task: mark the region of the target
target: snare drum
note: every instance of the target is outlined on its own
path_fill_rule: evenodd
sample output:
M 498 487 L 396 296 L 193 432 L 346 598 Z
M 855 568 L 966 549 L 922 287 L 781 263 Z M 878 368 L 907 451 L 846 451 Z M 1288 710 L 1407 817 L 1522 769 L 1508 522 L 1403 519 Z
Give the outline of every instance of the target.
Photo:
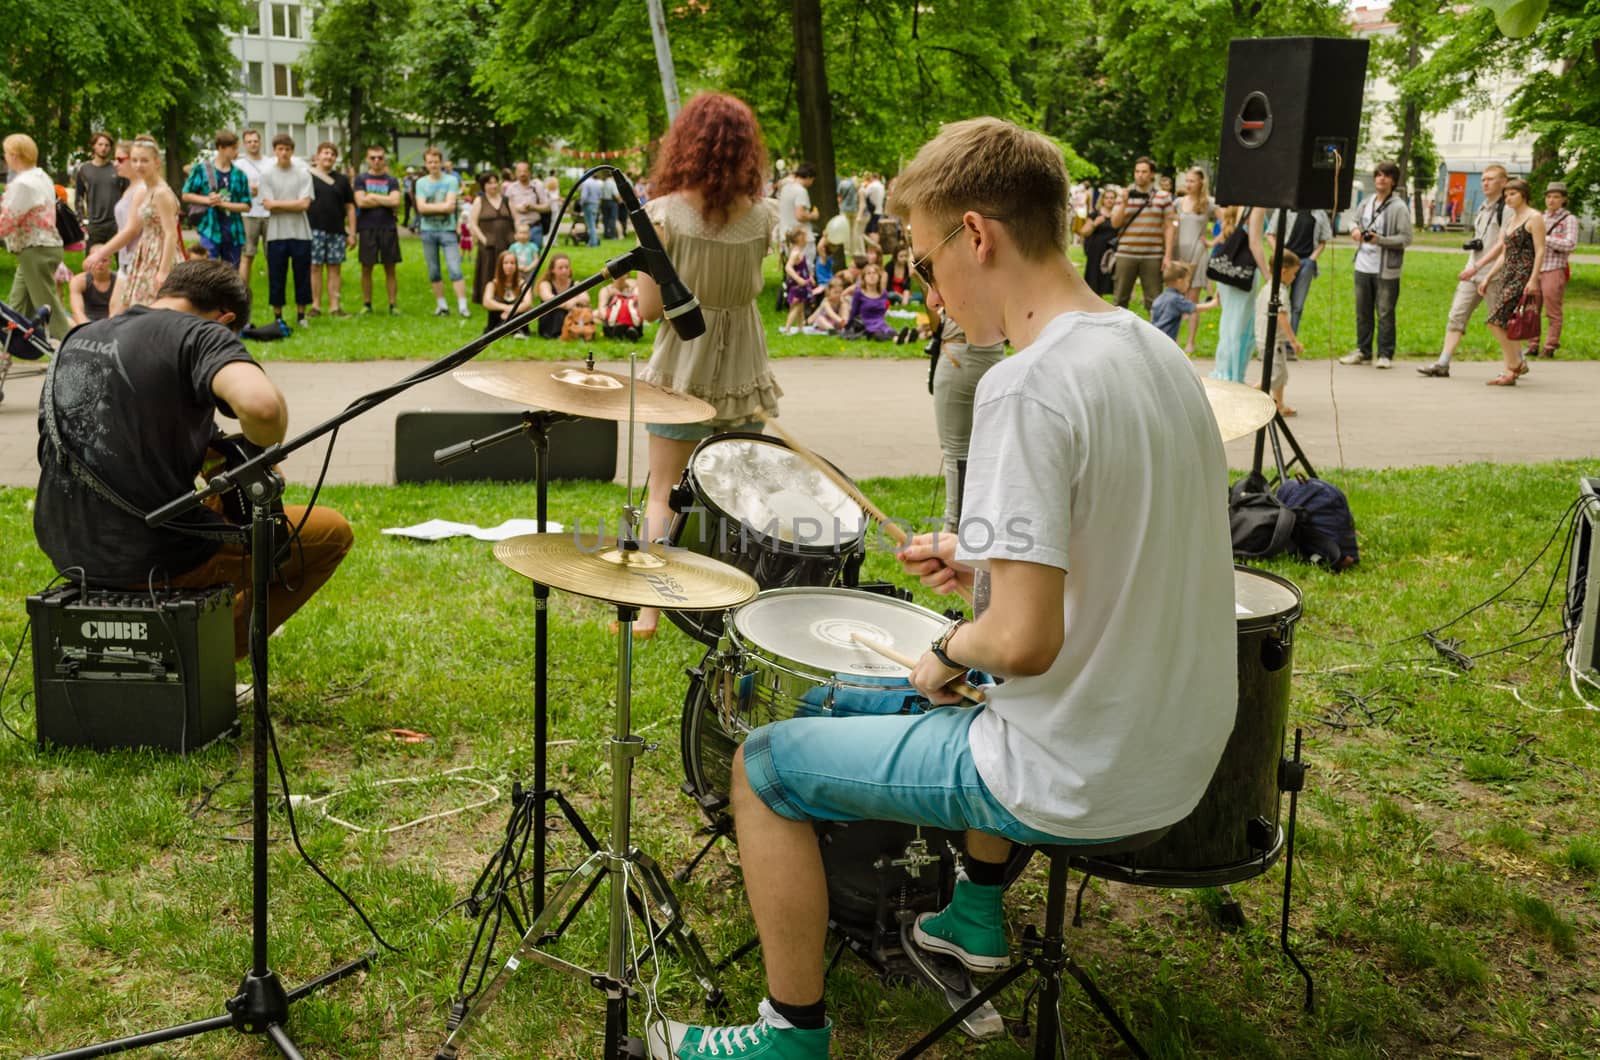
M 788 588 L 768 591 L 729 613 L 719 648 L 710 652 L 691 683 L 683 716 L 681 742 L 688 792 L 704 806 L 720 803 L 730 788 L 732 754 L 748 733 L 763 724 L 802 715 L 840 717 L 862 713 L 921 712 L 927 705 L 908 683 L 906 669 L 853 642 L 851 634 L 859 632 L 917 656 L 949 622 L 943 616 L 914 604 L 858 590 L 831 588 Z M 872 946 L 896 945 L 901 921 L 912 914 L 943 908 L 954 886 L 956 854 L 964 848 L 961 834 L 882 821 L 817 824 L 828 881 L 830 916 L 836 928 Z M 1025 868 L 1032 848 L 1016 847 L 1006 877 L 1008 884 Z M 884 694 L 886 687 L 904 695 Z
M 1290 696 L 1293 629 L 1302 612 L 1302 595 L 1292 581 L 1238 565 L 1235 570 L 1238 659 L 1238 699 L 1235 725 L 1211 782 L 1195 809 L 1154 844 L 1125 855 L 1074 859 L 1074 865 L 1092 875 L 1121 882 L 1163 887 L 1214 887 L 1238 882 L 1264 873 L 1281 855 L 1285 836 L 1278 824 L 1281 798 L 1280 773 Z
M 864 551 L 866 519 L 861 507 L 833 481 L 780 440 L 754 433 L 734 432 L 710 437 L 696 447 L 670 500 L 675 516 L 668 535 L 669 543 L 725 562 L 749 574 L 764 589 L 834 585 L 843 574 L 850 578 Z M 668 612 L 669 619 L 704 644 L 715 645 L 722 632 L 723 611 Z

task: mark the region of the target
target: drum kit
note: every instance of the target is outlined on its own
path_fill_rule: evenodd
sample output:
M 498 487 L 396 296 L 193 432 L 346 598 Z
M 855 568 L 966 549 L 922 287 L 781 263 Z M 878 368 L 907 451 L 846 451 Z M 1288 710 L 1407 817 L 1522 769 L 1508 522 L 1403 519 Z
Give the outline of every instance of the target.
M 714 966 L 683 917 L 670 885 L 653 860 L 634 845 L 630 829 L 633 763 L 646 747 L 631 725 L 634 623 L 641 607 L 656 607 L 708 650 L 689 675 L 679 731 L 685 791 L 706 818 L 706 844 L 674 879 L 684 884 L 718 839 L 732 835 L 729 795 L 734 752 L 753 728 L 786 718 L 927 709 L 908 681 L 908 665 L 950 621 L 890 585 L 858 582 L 870 521 L 884 519 L 841 472 L 800 446 L 758 433 L 729 433 L 699 443 L 669 498 L 674 518 L 664 541 L 640 540 L 640 510 L 633 502 L 631 437 L 627 497 L 615 536 L 538 533 L 499 542 L 494 557 L 534 583 L 536 599 L 535 768 L 533 791 L 514 795 L 513 827 L 466 903 L 481 921 L 436 1060 L 451 1060 L 519 965 L 532 961 L 583 978 L 606 995 L 606 1059 L 642 1054 L 628 1031 L 628 1004 L 645 990 L 641 964 L 666 943 L 687 961 L 709 1004 L 721 1001 L 714 974 L 755 947 L 754 939 Z M 1300 613 L 1300 592 L 1284 579 L 1239 567 L 1236 574 L 1240 687 L 1238 721 L 1216 777 L 1196 811 L 1156 844 L 1126 856 L 1073 862 L 1089 877 L 1164 887 L 1224 886 L 1264 873 L 1293 844 L 1293 794 L 1288 837 L 1278 825 L 1280 794 L 1299 789 L 1298 739 L 1293 762 L 1283 757 L 1294 624 Z M 828 881 L 830 928 L 845 947 L 887 977 L 924 973 L 958 1010 L 977 991 L 941 967 L 931 971 L 906 951 L 905 925 L 948 902 L 961 866 L 961 835 L 880 821 L 816 826 Z M 608 754 L 612 786 L 610 834 L 598 840 L 561 793 L 546 788 L 546 600 L 550 589 L 607 602 L 617 610 L 616 694 Z M 525 363 L 476 365 L 454 373 L 468 387 L 535 407 L 520 427 L 436 453 L 441 461 L 528 432 L 539 454 L 538 511 L 541 529 L 546 518 L 545 435 L 551 422 L 577 417 L 680 423 L 710 419 L 712 407 L 684 395 L 596 368 L 592 360 L 584 366 Z M 609 882 L 609 929 L 603 970 L 590 970 L 547 951 L 602 882 Z M 545 901 L 546 802 L 557 803 L 590 853 Z M 522 939 L 490 978 L 494 936 L 483 949 L 477 985 L 465 988 L 490 920 L 496 932 L 505 913 Z M 1226 389 L 1207 389 L 1229 403 L 1231 425 L 1271 418 Z M 961 1021 L 975 1037 L 1003 1033 L 1004 1023 L 988 1005 Z M 520 858 L 529 845 L 535 853 L 531 908 L 512 899 L 521 889 Z M 1018 846 L 1006 870 L 1007 884 L 1021 875 L 1034 851 Z M 644 921 L 646 948 L 638 950 L 629 913 Z

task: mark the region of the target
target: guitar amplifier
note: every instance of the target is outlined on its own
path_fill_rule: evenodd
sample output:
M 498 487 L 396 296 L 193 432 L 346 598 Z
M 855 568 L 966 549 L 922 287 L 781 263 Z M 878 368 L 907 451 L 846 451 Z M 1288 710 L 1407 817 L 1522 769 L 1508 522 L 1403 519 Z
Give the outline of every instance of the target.
M 28 597 L 27 609 L 32 624 L 36 729 L 38 744 L 97 749 L 149 747 L 184 753 L 201 748 L 236 726 L 233 644 L 232 587 L 148 592 L 136 590 L 87 591 L 71 584 Z

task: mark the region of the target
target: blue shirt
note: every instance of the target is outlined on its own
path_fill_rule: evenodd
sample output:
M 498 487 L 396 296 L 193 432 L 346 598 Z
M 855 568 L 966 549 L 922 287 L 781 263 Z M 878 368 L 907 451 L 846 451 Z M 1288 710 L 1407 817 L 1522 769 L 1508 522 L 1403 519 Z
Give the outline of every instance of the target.
M 453 176 L 442 173 L 437 179 L 424 175 L 416 180 L 414 192 L 417 202 L 433 204 L 442 203 L 453 193 L 459 191 L 459 183 Z M 420 214 L 420 229 L 424 231 L 454 231 L 456 226 L 453 213 L 437 214 Z
M 603 198 L 604 188 L 602 181 L 592 176 L 584 181 L 579 190 L 580 205 L 598 205 Z
M 1196 305 L 1176 289 L 1167 287 L 1153 302 L 1150 313 L 1151 324 L 1177 342 L 1182 318 L 1186 315 L 1196 311 Z

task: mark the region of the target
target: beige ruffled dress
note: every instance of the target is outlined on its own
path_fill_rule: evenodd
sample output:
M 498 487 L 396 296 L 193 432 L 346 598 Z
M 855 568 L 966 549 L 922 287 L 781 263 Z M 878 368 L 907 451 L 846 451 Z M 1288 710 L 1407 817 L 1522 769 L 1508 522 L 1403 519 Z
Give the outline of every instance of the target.
M 769 368 L 765 333 L 756 302 L 763 288 L 762 262 L 772 248 L 772 236 L 777 224 L 777 205 L 771 200 L 759 199 L 746 214 L 729 225 L 717 226 L 704 221 L 697 208 L 676 194 L 651 200 L 646 207 L 681 278 L 700 300 L 707 331 L 694 340 L 682 341 L 665 321 L 658 327 L 652 357 L 640 376 L 647 381 L 701 398 L 714 406 L 717 414 L 706 424 L 716 431 L 747 424 L 761 411 L 776 415 L 781 391 Z

